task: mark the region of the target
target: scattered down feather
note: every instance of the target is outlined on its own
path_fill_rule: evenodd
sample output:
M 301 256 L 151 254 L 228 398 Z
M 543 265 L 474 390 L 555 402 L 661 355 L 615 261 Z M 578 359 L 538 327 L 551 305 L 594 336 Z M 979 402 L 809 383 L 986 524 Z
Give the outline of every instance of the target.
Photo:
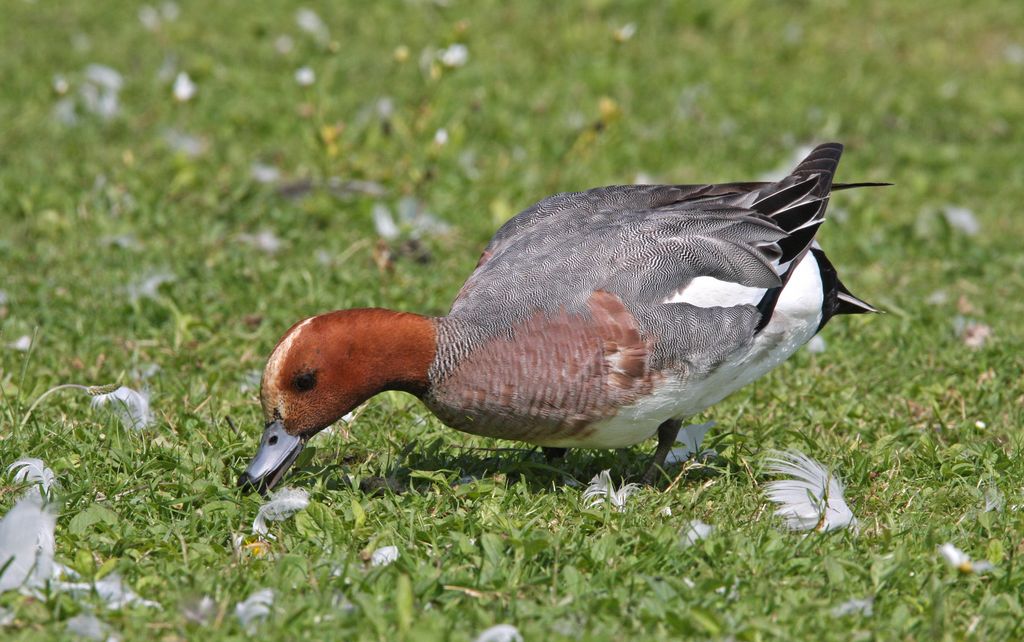
M 266 588 L 254 592 L 244 601 L 237 603 L 235 610 L 236 617 L 244 628 L 251 633 L 259 622 L 265 619 L 270 615 L 275 597 L 273 589 Z
M 619 512 L 623 511 L 627 498 L 639 488 L 635 483 L 624 484 L 621 488 L 616 489 L 610 477 L 610 472 L 607 468 L 594 477 L 589 483 L 582 496 L 587 508 L 593 508 L 607 501 Z
M 682 530 L 680 541 L 681 545 L 685 548 L 693 545 L 698 541 L 707 537 L 713 532 L 715 527 L 700 520 L 695 519 L 690 521 L 688 525 Z
M 371 566 L 386 566 L 396 561 L 399 557 L 399 549 L 394 545 L 377 548 L 371 555 Z
M 523 637 L 515 626 L 507 624 L 498 624 L 487 629 L 480 633 L 474 640 L 474 642 L 523 642 Z
M 56 513 L 39 492 L 28 491 L 0 521 L 0 592 L 16 589 L 27 591 L 42 587 L 52 575 L 55 541 L 54 536 Z
M 787 527 L 792 530 L 809 531 L 829 531 L 857 525 L 857 521 L 853 515 L 844 498 L 844 486 L 841 480 L 818 462 L 797 451 L 775 452 L 768 460 L 770 474 L 787 476 L 791 478 L 774 481 L 767 485 L 768 499 L 780 505 L 774 514 L 783 518 Z
M 309 503 L 309 496 L 307 490 L 286 487 L 272 493 L 270 499 L 261 506 L 253 523 L 252 529 L 254 533 L 274 540 L 275 537 L 268 532 L 267 521 L 281 521 L 288 518 L 307 507 Z
M 109 610 L 119 610 L 127 606 L 134 605 L 159 609 L 163 607 L 157 602 L 142 598 L 129 588 L 125 586 L 120 576 L 113 573 L 93 582 L 72 582 L 57 580 L 53 581 L 51 585 L 55 591 L 64 592 L 77 596 L 95 594 Z M 67 569 L 61 569 L 66 573 L 77 579 L 77 574 Z
M 112 406 L 118 414 L 124 426 L 129 429 L 141 430 L 152 424 L 153 418 L 150 408 L 148 392 L 135 390 L 122 385 L 112 392 L 94 396 L 92 402 L 93 407 Z
M 665 463 L 669 465 L 683 463 L 691 458 L 704 452 L 715 454 L 714 451 L 702 451 L 701 446 L 705 435 L 709 429 L 715 426 L 716 422 L 712 420 L 701 424 L 693 424 L 682 427 L 679 432 L 676 440 L 681 446 L 673 449 L 668 453 Z
M 13 472 L 13 482 L 20 483 L 38 484 L 41 489 L 42 494 L 49 496 L 51 488 L 56 487 L 55 476 L 52 470 L 46 466 L 42 460 L 37 458 L 23 458 L 17 460 L 8 467 L 8 471 Z

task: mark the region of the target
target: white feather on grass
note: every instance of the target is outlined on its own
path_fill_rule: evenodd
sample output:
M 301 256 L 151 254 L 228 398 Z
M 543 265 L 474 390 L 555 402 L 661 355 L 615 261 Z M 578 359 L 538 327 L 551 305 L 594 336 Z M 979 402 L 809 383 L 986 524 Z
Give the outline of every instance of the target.
M 236 604 L 235 615 L 241 624 L 248 632 L 252 633 L 259 622 L 265 619 L 270 615 L 275 597 L 273 589 L 265 588 L 254 592 L 245 600 Z
M 694 519 L 682 530 L 680 540 L 681 545 L 686 548 L 707 537 L 714 532 L 715 527 L 700 520 Z
M 399 549 L 395 546 L 391 545 L 378 548 L 371 555 L 371 566 L 386 566 L 396 561 L 399 557 Z
M 110 635 L 110 627 L 93 614 L 87 613 L 80 613 L 80 614 L 68 619 L 65 624 L 66 632 L 76 638 L 82 638 L 92 640 L 106 640 L 108 641 L 120 639 L 115 636 Z
M 39 492 L 28 491 L 0 521 L 0 593 L 15 589 L 27 591 L 44 586 L 52 574 L 55 543 L 54 536 L 56 513 Z
M 951 543 L 945 543 L 939 547 L 939 553 L 950 566 L 965 574 L 978 573 L 982 573 L 992 569 L 993 565 L 987 561 L 974 561 L 964 552 Z
M 56 486 L 55 476 L 52 470 L 46 466 L 42 460 L 37 458 L 23 458 L 17 460 L 9 466 L 7 470 L 14 473 L 13 477 L 13 481 L 17 483 L 23 483 L 38 484 L 41 488 L 42 494 L 49 496 L 51 488 Z
M 148 390 L 138 391 L 128 387 L 122 386 L 109 393 L 94 396 L 92 402 L 93 407 L 112 406 L 118 414 L 124 426 L 129 429 L 141 430 L 152 424 L 153 418 L 150 407 Z
M 797 451 L 775 452 L 768 460 L 770 474 L 788 476 L 792 478 L 773 481 L 766 486 L 769 499 L 780 505 L 774 514 L 783 518 L 788 529 L 806 531 L 829 531 L 857 525 L 857 521 L 844 498 L 844 486 L 841 480 L 820 463 Z
M 271 494 L 270 499 L 260 507 L 252 526 L 253 532 L 270 539 L 276 539 L 268 531 L 267 521 L 281 521 L 288 518 L 307 507 L 309 503 L 309 495 L 306 490 L 286 487 Z
M 624 484 L 621 488 L 616 489 L 610 477 L 610 472 L 607 468 L 594 477 L 589 483 L 582 496 L 587 508 L 593 508 L 607 501 L 619 512 L 623 512 L 627 498 L 640 487 L 634 483 Z
M 695 455 L 716 454 L 713 450 L 702 451 L 701 446 L 705 435 L 709 429 L 715 426 L 716 422 L 712 420 L 701 424 L 692 424 L 681 428 L 675 441 L 683 446 L 671 449 L 666 458 L 665 465 L 672 465 L 686 462 Z
M 498 624 L 487 629 L 480 633 L 474 640 L 474 642 L 523 642 L 523 637 L 515 626 L 508 624 Z
M 867 617 L 873 616 L 873 611 L 874 597 L 870 596 L 862 599 L 856 598 L 848 600 L 836 606 L 831 609 L 831 615 L 837 618 L 852 614 L 858 614 Z
M 100 579 L 93 582 L 72 582 L 56 579 L 51 582 L 51 587 L 56 591 L 69 593 L 76 596 L 89 595 L 95 595 L 104 603 L 105 607 L 111 610 L 119 610 L 127 606 L 141 606 L 158 609 L 162 608 L 160 603 L 142 598 L 129 588 L 125 586 L 121 577 L 116 573 L 112 573 Z M 57 576 L 65 574 L 77 579 L 78 575 L 66 567 L 58 570 Z

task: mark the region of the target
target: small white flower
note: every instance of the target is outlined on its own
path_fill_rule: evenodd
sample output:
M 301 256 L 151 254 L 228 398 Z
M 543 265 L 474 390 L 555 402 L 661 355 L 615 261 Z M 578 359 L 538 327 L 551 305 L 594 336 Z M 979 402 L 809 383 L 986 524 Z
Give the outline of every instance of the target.
M 322 44 L 329 40 L 329 31 L 326 25 L 316 12 L 307 8 L 302 8 L 297 11 L 295 17 L 296 23 L 301 29 L 309 34 Z
M 613 34 L 614 38 L 617 42 L 624 42 L 630 40 L 635 35 L 637 28 L 636 24 L 631 22 L 624 25 L 614 30 Z
M 179 102 L 186 102 L 192 99 L 197 92 L 197 87 L 186 72 L 179 72 L 176 77 L 173 86 L 173 97 Z
M 942 209 L 943 216 L 950 227 L 968 236 L 975 236 L 981 231 L 981 227 L 974 214 L 970 209 L 958 206 L 948 205 Z
M 371 566 L 386 566 L 396 561 L 399 557 L 399 549 L 395 546 L 391 545 L 378 548 L 371 553 Z
M 851 599 L 836 606 L 831 611 L 831 615 L 837 618 L 856 613 L 868 617 L 872 616 L 873 610 L 874 597 L 870 596 L 862 599 Z
M 13 480 L 17 483 L 25 483 L 38 484 L 41 488 L 41 492 L 45 495 L 49 495 L 51 489 L 56 485 L 55 476 L 52 470 L 44 464 L 43 460 L 36 458 L 21 458 L 8 466 L 8 471 L 14 471 Z
M 270 499 L 260 507 L 252 526 L 253 533 L 273 539 L 275 538 L 268 533 L 267 521 L 281 521 L 288 518 L 307 507 L 309 503 L 309 496 L 306 490 L 286 487 L 272 493 Z
M 820 354 L 825 352 L 827 347 L 826 341 L 819 335 L 815 335 L 806 345 L 808 352 L 815 354 Z
M 500 624 L 491 627 L 480 633 L 474 640 L 474 642 L 523 642 L 523 637 L 515 626 L 507 624 Z
M 433 140 L 435 145 L 442 146 L 448 143 L 449 137 L 447 130 L 444 128 L 439 128 L 435 133 Z
M 706 453 L 712 455 L 718 454 L 711 450 L 701 452 L 701 445 L 704 437 L 708 430 L 717 424 L 714 420 L 699 424 L 692 424 L 681 428 L 675 441 L 683 446 L 672 449 L 668 454 L 665 461 L 666 466 L 685 462 L 698 453 L 702 455 Z
M 8 345 L 10 348 L 17 351 L 26 352 L 32 347 L 32 338 L 28 335 L 23 335 Z
M 985 422 L 981 420 L 977 420 L 974 424 L 976 428 L 981 429 L 985 429 L 987 426 L 986 422 Z
M 659 511 L 659 515 L 665 517 L 671 517 L 673 513 L 671 507 L 667 506 L 665 506 Z
M 121 386 L 112 392 L 94 396 L 92 402 L 93 407 L 100 407 L 110 404 L 118 414 L 125 428 L 140 430 L 150 426 L 154 420 L 150 407 L 148 391 L 137 391 L 131 388 Z
M 236 617 L 245 629 L 250 633 L 254 631 L 258 622 L 266 618 L 270 615 L 275 596 L 273 589 L 266 588 L 254 592 L 244 601 L 237 603 L 235 610 Z
M 939 553 L 950 566 L 965 574 L 972 573 L 981 573 L 989 570 L 994 567 L 990 562 L 986 561 L 973 562 L 969 556 L 951 543 L 945 543 L 939 547 Z
M 443 65 L 450 68 L 460 67 L 465 65 L 468 61 L 469 53 L 467 47 L 462 44 L 456 43 L 440 51 L 439 57 Z
M 774 514 L 784 519 L 788 528 L 795 530 L 829 531 L 850 526 L 856 527 L 857 522 L 844 498 L 844 486 L 841 480 L 818 462 L 799 452 L 790 451 L 786 452 L 774 452 L 768 461 L 770 474 L 790 476 L 794 478 L 774 481 L 767 485 L 767 492 L 770 500 L 780 505 Z
M 680 543 L 684 548 L 689 547 L 698 541 L 704 539 L 714 532 L 715 527 L 696 519 L 690 521 L 687 527 L 683 529 L 680 538 Z
M 607 468 L 594 477 L 589 483 L 582 496 L 587 508 L 592 508 L 606 502 L 610 502 L 617 511 L 623 512 L 627 498 L 639 488 L 635 483 L 624 484 L 621 488 L 616 489 L 610 477 L 610 472 Z
M 314 84 L 316 80 L 316 76 L 314 70 L 308 66 L 304 66 L 298 69 L 297 69 L 294 75 L 295 81 L 302 86 L 310 86 Z

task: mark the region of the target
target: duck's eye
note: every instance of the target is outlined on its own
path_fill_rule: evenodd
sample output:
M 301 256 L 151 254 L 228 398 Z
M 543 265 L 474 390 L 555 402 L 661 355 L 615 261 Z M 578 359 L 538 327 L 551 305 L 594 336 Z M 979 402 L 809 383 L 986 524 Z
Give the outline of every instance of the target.
M 296 376 L 293 383 L 296 389 L 301 392 L 312 390 L 316 384 L 316 377 L 315 372 L 305 372 Z

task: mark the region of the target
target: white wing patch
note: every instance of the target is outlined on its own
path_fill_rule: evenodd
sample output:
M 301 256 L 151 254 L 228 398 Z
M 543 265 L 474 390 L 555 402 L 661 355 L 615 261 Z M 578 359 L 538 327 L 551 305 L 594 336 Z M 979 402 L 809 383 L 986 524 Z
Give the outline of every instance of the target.
M 741 305 L 755 305 L 759 302 L 766 292 L 765 288 L 752 287 L 718 279 L 710 276 L 700 276 L 693 279 L 683 288 L 664 300 L 663 304 L 676 303 L 685 303 L 704 308 L 715 307 L 731 307 Z

